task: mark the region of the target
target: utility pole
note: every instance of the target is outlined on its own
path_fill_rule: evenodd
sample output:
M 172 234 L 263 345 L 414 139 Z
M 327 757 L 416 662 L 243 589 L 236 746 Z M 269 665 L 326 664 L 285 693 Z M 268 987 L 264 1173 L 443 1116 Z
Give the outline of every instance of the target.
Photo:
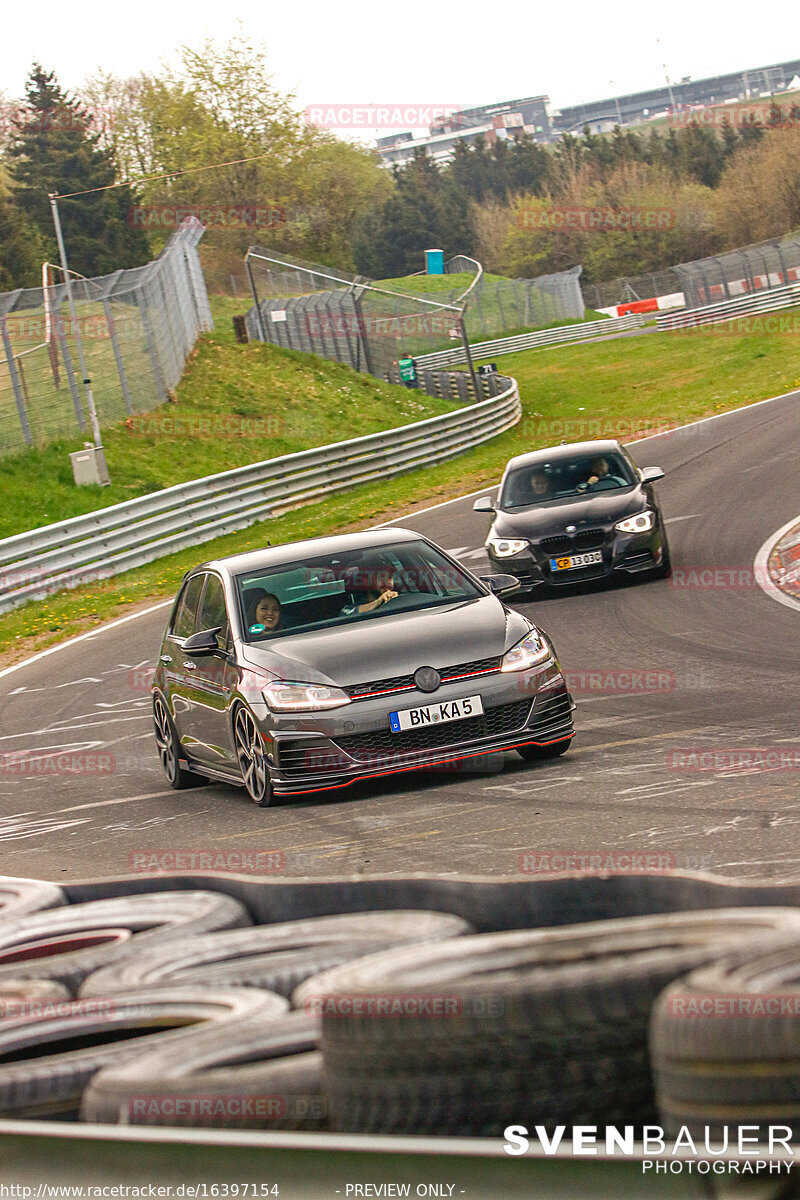
M 85 390 L 87 406 L 94 443 L 94 455 L 99 481 L 102 486 L 108 485 L 110 481 L 92 389 L 83 352 L 82 343 L 75 305 L 72 285 L 57 203 L 57 194 L 49 194 L 49 198 L 64 277 L 70 314 L 74 332 L 77 356 Z

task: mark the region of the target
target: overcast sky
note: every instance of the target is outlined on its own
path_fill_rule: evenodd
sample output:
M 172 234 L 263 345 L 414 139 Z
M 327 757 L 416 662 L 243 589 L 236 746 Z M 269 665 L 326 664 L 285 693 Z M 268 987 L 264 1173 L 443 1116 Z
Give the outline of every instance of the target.
M 156 70 L 183 42 L 198 43 L 207 35 L 224 42 L 241 27 L 246 36 L 264 44 L 276 83 L 282 90 L 295 92 L 300 105 L 385 104 L 409 106 L 446 105 L 459 107 L 546 93 L 555 107 L 661 84 L 667 72 L 673 81 L 751 68 L 800 57 L 796 0 L 773 0 L 759 9 L 675 0 L 669 5 L 621 0 L 609 5 L 586 0 L 550 3 L 539 0 L 508 0 L 488 5 L 448 0 L 297 0 L 293 3 L 232 0 L 144 0 L 18 3 L 5 0 L 0 17 L 0 90 L 10 99 L 21 95 L 26 75 L 34 58 L 55 71 L 63 87 L 74 88 L 100 67 L 121 76 Z

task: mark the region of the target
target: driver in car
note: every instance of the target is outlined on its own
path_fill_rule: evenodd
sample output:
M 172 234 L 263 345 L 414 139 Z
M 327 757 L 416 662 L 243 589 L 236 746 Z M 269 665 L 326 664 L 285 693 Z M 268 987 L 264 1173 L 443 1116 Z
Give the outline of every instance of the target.
M 597 456 L 590 461 L 590 474 L 586 482 L 586 486 L 591 486 L 599 484 L 607 487 L 624 485 L 624 480 L 612 472 L 608 461 L 605 457 Z
M 368 613 L 382 606 L 398 596 L 398 592 L 395 588 L 394 569 L 391 565 L 384 564 L 369 572 L 368 576 L 370 583 L 364 600 L 360 603 L 354 603 L 343 607 L 340 615 L 345 616 Z
M 551 481 L 542 470 L 536 470 L 529 476 L 529 484 L 532 496 L 536 500 L 541 500 L 548 499 L 552 496 Z

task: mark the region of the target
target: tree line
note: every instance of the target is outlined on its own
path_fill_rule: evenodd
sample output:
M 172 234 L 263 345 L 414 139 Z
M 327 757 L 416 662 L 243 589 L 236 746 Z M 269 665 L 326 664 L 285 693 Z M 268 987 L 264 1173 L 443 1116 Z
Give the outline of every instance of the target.
M 0 107 L 0 290 L 39 285 L 43 261 L 58 261 L 48 194 L 84 193 L 58 202 L 72 269 L 88 277 L 142 264 L 159 252 L 184 214 L 196 210 L 209 228 L 201 246 L 210 287 L 223 289 L 239 273 L 246 246 L 256 243 L 309 260 L 383 279 L 419 271 L 427 248 L 474 255 L 490 271 L 514 277 L 532 277 L 581 263 L 589 283 L 648 272 L 800 228 L 800 106 L 772 104 L 764 119 L 712 127 L 690 122 L 678 128 L 615 129 L 611 134 L 568 135 L 549 147 L 528 137 L 457 144 L 451 162 L 439 166 L 421 151 L 404 168 L 384 169 L 375 151 L 340 139 L 309 124 L 270 78 L 263 51 L 240 36 L 223 45 L 183 47 L 173 67 L 123 80 L 101 71 L 74 95 L 63 90 L 54 74 L 34 64 L 21 102 Z
M 800 106 L 771 103 L 765 118 L 710 126 L 694 123 L 643 130 L 616 128 L 609 134 L 568 135 L 552 146 L 539 145 L 532 138 L 456 143 L 452 161 L 439 167 L 420 152 L 406 167 L 394 170 L 395 192 L 362 219 L 353 239 L 356 267 L 371 275 L 397 276 L 419 268 L 426 245 L 474 255 L 490 271 L 513 277 L 536 277 L 581 263 L 587 283 L 651 272 L 800 228 Z

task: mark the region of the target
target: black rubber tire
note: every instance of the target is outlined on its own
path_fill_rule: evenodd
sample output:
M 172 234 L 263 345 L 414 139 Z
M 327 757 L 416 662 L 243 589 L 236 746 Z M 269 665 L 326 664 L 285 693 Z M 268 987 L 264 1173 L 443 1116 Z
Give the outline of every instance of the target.
M 234 712 L 234 743 L 243 783 L 251 800 L 259 807 L 269 807 L 275 798 L 273 793 L 263 740 L 257 722 L 248 708 L 241 704 Z
M 112 1123 L 237 1128 L 318 1129 L 326 1126 L 327 1104 L 322 1087 L 322 1056 L 318 1053 L 319 1023 L 297 1012 L 270 1022 L 260 1021 L 239 1022 L 229 1028 L 198 1029 L 180 1045 L 156 1044 L 145 1054 L 122 1061 L 100 1072 L 85 1091 L 81 1111 L 82 1120 Z
M 789 1124 L 795 1142 L 800 1136 L 800 942 L 792 946 L 744 958 L 734 957 L 713 963 L 670 985 L 658 999 L 651 1017 L 650 1046 L 658 1106 L 669 1128 L 685 1123 L 692 1130 L 706 1125 L 719 1130 L 724 1124 Z
M 180 765 L 180 741 L 166 702 L 160 693 L 156 693 L 153 702 L 153 713 L 156 745 L 163 770 L 169 786 L 176 790 L 180 790 L 201 786 L 208 786 L 210 781 L 207 777 L 191 772 Z
M 136 987 L 177 986 L 254 986 L 289 997 L 303 980 L 351 959 L 373 953 L 393 945 L 436 941 L 473 932 L 472 927 L 460 918 L 448 914 L 403 910 L 378 912 L 351 913 L 200 936 L 147 949 L 142 946 L 139 954 L 117 961 L 85 979 L 80 994 L 86 996 L 108 995 Z
M 517 747 L 517 752 L 525 761 L 534 762 L 550 760 L 561 756 L 569 750 L 572 739 L 562 741 L 543 746 L 537 746 L 533 745 Z
M 115 941 L 68 952 L 0 965 L 0 980 L 14 978 L 47 979 L 59 982 L 75 993 L 86 976 L 120 958 L 143 951 L 148 947 L 202 933 L 248 926 L 251 922 L 248 912 L 240 902 L 222 892 L 176 891 L 139 894 L 66 906 L 23 917 L 16 921 L 0 921 L 0 950 L 23 949 L 27 944 L 79 933 L 96 934 L 103 930 L 115 932 L 120 928 L 136 935 L 123 942 Z
M 671 577 L 672 571 L 671 555 L 667 538 L 666 533 L 662 531 L 662 563 L 652 572 L 651 577 L 655 579 L 665 579 Z
M 0 921 L 15 919 L 32 913 L 59 907 L 66 904 L 66 896 L 56 884 L 38 880 L 0 875 Z
M 184 1046 L 194 1031 L 185 1025 L 213 1020 L 216 1030 L 229 1022 L 232 1029 L 240 1024 L 257 1022 L 264 1025 L 281 1017 L 287 1012 L 285 999 L 254 989 L 233 989 L 216 993 L 195 989 L 134 992 L 108 1000 L 72 1001 L 59 1006 L 59 1015 L 50 1018 L 34 1015 L 0 1022 L 0 1113 L 16 1117 L 75 1115 L 86 1084 L 98 1070 L 124 1058 L 138 1058 L 157 1044 Z
M 0 981 L 0 1020 L 35 1012 L 44 1014 L 63 1001 L 71 1001 L 72 997 L 67 989 L 58 983 L 46 980 L 11 979 Z
M 331 1105 L 332 1128 L 343 1131 L 497 1136 L 524 1113 L 526 1124 L 658 1123 L 647 1057 L 647 1026 L 651 1004 L 669 981 L 726 952 L 776 936 L 797 940 L 800 933 L 800 913 L 794 910 L 736 909 L 627 919 L 551 930 L 493 934 L 455 939 L 433 946 L 403 947 L 355 961 L 307 981 L 293 994 L 293 1004 L 321 1017 L 325 1083 Z

